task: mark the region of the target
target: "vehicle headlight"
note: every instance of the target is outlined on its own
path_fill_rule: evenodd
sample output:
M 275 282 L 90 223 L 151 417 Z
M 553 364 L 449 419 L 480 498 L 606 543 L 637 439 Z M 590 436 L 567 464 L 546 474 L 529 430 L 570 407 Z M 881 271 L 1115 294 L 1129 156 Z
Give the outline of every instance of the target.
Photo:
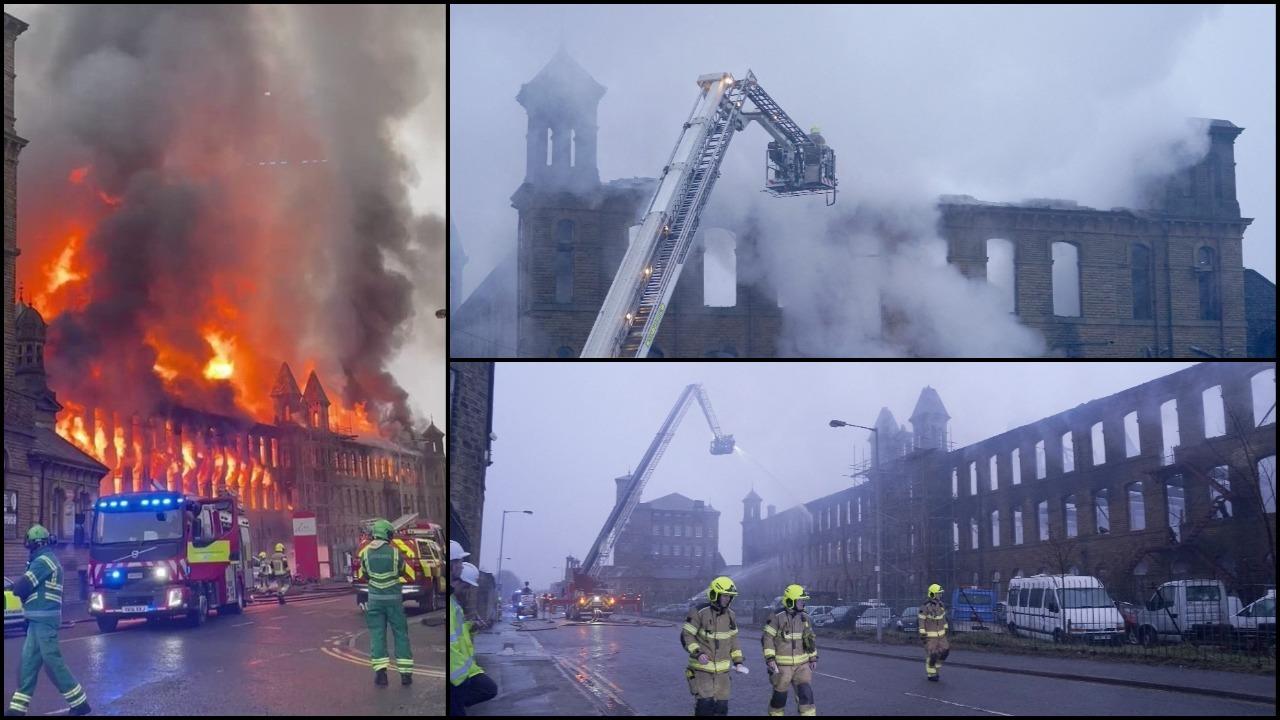
M 598 596 L 593 596 L 593 602 L 598 602 L 600 601 L 600 597 Z
M 167 596 L 167 604 L 170 608 L 183 606 L 182 589 L 169 589 Z
M 169 578 L 169 571 L 167 567 L 159 566 L 154 569 L 153 576 L 156 580 L 163 582 L 167 582 Z
M 102 611 L 104 606 L 103 597 L 102 593 L 95 592 L 91 594 L 90 600 L 91 602 L 91 609 L 97 611 Z

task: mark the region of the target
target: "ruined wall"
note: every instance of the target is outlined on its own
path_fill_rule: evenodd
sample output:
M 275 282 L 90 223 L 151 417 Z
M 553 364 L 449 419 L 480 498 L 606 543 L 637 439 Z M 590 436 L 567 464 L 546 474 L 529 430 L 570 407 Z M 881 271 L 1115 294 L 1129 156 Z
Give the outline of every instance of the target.
M 480 554 L 486 468 L 490 463 L 490 442 L 494 364 L 490 362 L 450 362 L 449 367 L 449 429 L 447 454 L 449 459 L 449 500 L 451 511 L 462 524 L 470 544 L 467 548 L 474 560 Z

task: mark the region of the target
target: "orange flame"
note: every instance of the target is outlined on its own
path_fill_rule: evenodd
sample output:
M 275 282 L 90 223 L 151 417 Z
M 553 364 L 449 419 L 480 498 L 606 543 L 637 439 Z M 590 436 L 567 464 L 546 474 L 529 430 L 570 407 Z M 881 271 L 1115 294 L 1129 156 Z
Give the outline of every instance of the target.
M 81 166 L 70 171 L 68 179 L 72 184 L 78 185 L 83 183 L 90 171 L 90 166 Z

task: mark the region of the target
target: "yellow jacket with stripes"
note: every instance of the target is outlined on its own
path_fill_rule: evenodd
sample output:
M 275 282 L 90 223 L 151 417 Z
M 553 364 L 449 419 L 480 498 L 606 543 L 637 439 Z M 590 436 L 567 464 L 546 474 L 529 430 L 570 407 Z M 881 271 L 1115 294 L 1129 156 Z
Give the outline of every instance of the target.
M 798 665 L 817 660 L 818 655 L 809 616 L 804 611 L 783 609 L 773 614 L 765 624 L 761 639 L 765 661 L 773 660 L 780 666 Z M 811 651 L 805 649 L 805 638 L 807 634 L 810 638 Z
M 732 665 L 743 663 L 743 656 L 739 642 L 736 617 L 733 611 L 726 608 L 722 609 L 710 603 L 704 603 L 689 612 L 681 631 L 681 643 L 689 656 L 688 669 L 717 673 L 730 671 Z M 708 657 L 708 663 L 700 663 L 697 657 L 704 654 Z

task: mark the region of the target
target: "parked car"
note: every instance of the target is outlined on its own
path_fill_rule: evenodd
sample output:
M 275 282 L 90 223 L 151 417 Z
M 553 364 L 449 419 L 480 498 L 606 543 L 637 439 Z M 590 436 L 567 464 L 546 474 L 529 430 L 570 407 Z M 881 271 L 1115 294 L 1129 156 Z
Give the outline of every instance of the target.
M 1276 599 L 1274 589 L 1267 595 L 1244 607 L 1231 617 L 1233 628 L 1238 637 L 1250 642 L 1257 642 L 1265 646 L 1274 645 L 1276 641 Z
M 1008 597 L 1008 628 L 1011 634 L 1023 632 L 1042 638 L 1051 638 L 1056 642 L 1077 639 L 1116 641 L 1124 637 L 1125 627 L 1123 618 L 1102 583 L 1092 576 L 1043 574 L 1011 579 Z
M 852 606 L 837 606 L 831 608 L 827 611 L 820 614 L 810 614 L 814 627 L 832 626 L 836 625 L 852 608 Z
M 832 619 L 830 613 L 834 606 L 828 605 L 805 606 L 805 611 L 809 616 L 815 626 L 820 626 L 818 619 L 819 617 L 823 618 L 823 624 L 829 623 Z
M 952 601 L 949 609 L 952 620 L 991 623 L 995 622 L 993 607 L 996 598 L 993 590 L 969 586 L 954 588 L 952 596 Z
M 8 577 L 4 577 L 4 598 L 5 602 L 4 611 L 4 627 L 6 632 L 12 628 L 24 628 L 26 623 L 23 613 L 23 607 L 21 602 L 13 592 L 11 592 L 12 582 Z
M 1138 609 L 1138 640 L 1145 645 L 1151 645 L 1159 641 L 1180 642 L 1185 639 L 1225 637 L 1232 629 L 1232 618 L 1241 608 L 1239 599 L 1229 594 L 1221 581 L 1212 579 L 1195 579 L 1167 582 L 1158 586 L 1144 607 Z
M 860 629 L 874 629 L 878 626 L 882 628 L 892 627 L 897 618 L 895 617 L 890 608 L 882 606 L 870 608 L 859 617 L 855 623 L 855 628 Z
M 912 606 L 904 609 L 896 623 L 896 627 L 899 631 L 906 632 L 917 632 L 919 628 L 918 614 L 919 610 L 919 606 Z

